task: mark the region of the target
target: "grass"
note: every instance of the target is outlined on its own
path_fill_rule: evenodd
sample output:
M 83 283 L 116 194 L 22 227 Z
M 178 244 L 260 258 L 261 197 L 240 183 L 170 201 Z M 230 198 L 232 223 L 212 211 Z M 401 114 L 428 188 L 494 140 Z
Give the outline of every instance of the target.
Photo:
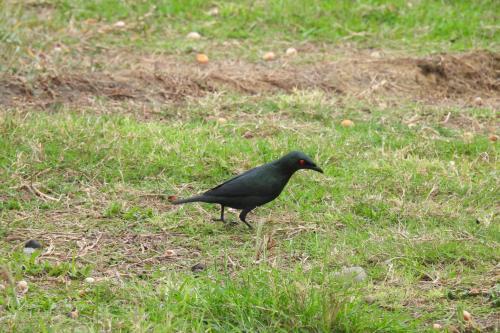
M 461 129 L 446 127 L 432 121 L 454 110 L 440 110 L 437 115 L 421 105 L 422 123 L 412 127 L 401 124 L 402 109 L 376 111 L 368 116 L 353 105 L 335 108 L 324 95 L 315 93 L 305 98 L 310 108 L 294 107 L 297 97 L 286 95 L 271 96 L 252 106 L 262 111 L 258 119 L 240 96 L 204 100 L 185 106 L 189 116 L 182 120 L 146 122 L 130 116 L 107 116 L 64 110 L 51 114 L 5 112 L 0 128 L 0 164 L 2 168 L 2 234 L 12 241 L 2 241 L 0 260 L 16 281 L 26 278 L 31 286 L 27 294 L 18 298 L 10 287 L 2 295 L 1 325 L 8 331 L 80 330 L 169 331 L 367 331 L 406 332 L 430 328 L 429 321 L 465 327 L 460 310 L 467 309 L 479 320 L 490 322 L 497 311 L 495 288 L 499 238 L 496 175 L 498 146 L 479 133 L 471 139 Z M 232 227 L 209 222 L 218 209 L 210 205 L 170 206 L 166 200 L 148 194 L 187 195 L 206 189 L 240 171 L 278 157 L 281 153 L 298 148 L 307 152 L 326 170 L 325 175 L 299 172 L 277 201 L 256 210 L 250 218 L 259 230 L 252 232 L 242 225 Z M 55 246 L 51 255 L 27 257 L 20 252 L 20 241 L 33 236 Z M 357 285 L 336 275 L 343 266 L 363 266 L 370 278 Z M 209 120 L 214 104 L 223 105 L 241 98 L 243 108 L 218 115 L 228 121 Z M 483 109 L 468 109 L 459 113 L 483 123 L 495 115 Z M 59 201 L 36 196 L 21 186 L 30 184 Z M 357 123 L 352 129 L 339 126 L 340 119 L 347 115 Z M 201 261 L 207 270 L 193 275 L 189 267 Z M 79 313 L 77 320 L 65 316 L 75 307 Z M 83 281 L 90 275 L 99 281 L 90 286 Z M 480 295 L 468 296 L 473 288 L 484 290 Z M 163 255 L 173 249 L 173 257 Z M 96 246 L 83 251 L 97 240 Z
M 0 92 L 0 332 L 405 332 L 431 332 L 435 322 L 451 332 L 498 331 L 500 296 L 499 272 L 498 145 L 488 135 L 498 132 L 497 111 L 487 103 L 470 102 L 471 94 L 490 96 L 494 90 L 466 92 L 463 99 L 452 94 L 432 105 L 416 98 L 399 99 L 372 91 L 365 96 L 308 90 L 252 95 L 221 90 L 172 102 L 97 97 L 92 87 L 72 90 L 84 73 L 101 73 L 104 81 L 109 73 L 125 69 L 133 71 L 161 54 L 169 66 L 184 62 L 188 54 L 204 51 L 212 58 L 259 61 L 264 50 L 283 50 L 290 46 L 302 47 L 296 60 L 277 62 L 270 69 L 287 65 L 299 71 L 302 63 L 334 60 L 340 49 L 376 49 L 408 55 L 463 51 L 482 48 L 498 51 L 498 1 L 257 1 L 221 2 L 182 1 L 88 1 L 64 0 L 39 3 L 0 2 L 0 69 L 14 75 L 24 88 L 37 84 L 28 100 L 36 101 L 39 93 L 52 93 L 45 83 L 66 73 L 75 79 L 61 88 L 70 94 L 85 93 L 72 105 L 56 101 L 37 108 L 19 98 L 7 106 Z M 256 228 L 211 222 L 219 207 L 205 204 L 170 206 L 167 195 L 188 196 L 203 191 L 240 172 L 272 160 L 293 149 L 305 150 L 326 173 L 297 172 L 278 199 L 254 211 L 247 218 Z M 344 267 L 362 266 L 368 277 L 361 283 L 339 273 Z M 23 244 L 30 239 L 42 241 L 44 250 L 30 254 L 23 253 Z M 195 29 L 205 38 L 189 42 L 184 36 Z M 15 287 L 20 280 L 28 281 L 27 293 Z M 2 80 L 0 86 L 13 95 L 17 91 Z M 356 126 L 347 128 L 339 124 L 348 117 Z M 472 322 L 463 321 L 464 309 L 472 314 Z M 213 17 L 206 12 L 215 6 L 220 12 Z M 229 219 L 237 221 L 237 212 L 228 212 Z M 119 20 L 126 22 L 124 27 L 113 26 Z M 193 273 L 195 265 L 205 267 Z
M 4 50 L 1 63 L 4 70 L 19 63 L 22 68 L 36 54 L 49 53 L 58 45 L 69 50 L 76 56 L 82 52 L 92 55 L 101 53 L 110 48 L 125 48 L 161 54 L 183 55 L 197 51 L 203 51 L 215 57 L 238 57 L 254 60 L 260 58 L 264 51 L 271 50 L 279 51 L 291 45 L 298 47 L 305 43 L 316 45 L 352 45 L 365 48 L 380 48 L 400 50 L 413 53 L 426 53 L 438 51 L 460 51 L 482 48 L 497 50 L 500 40 L 498 17 L 500 6 L 497 1 L 343 1 L 312 1 L 306 2 L 291 0 L 224 2 L 209 2 L 196 0 L 147 2 L 107 0 L 103 1 L 62 0 L 58 1 L 48 1 L 38 5 L 6 2 L 1 3 L 0 30 L 0 41 Z M 184 36 L 191 31 L 199 31 L 205 38 L 200 41 L 187 41 Z M 213 17 L 207 13 L 214 6 L 219 9 L 219 15 Z M 120 20 L 125 22 L 125 27 L 117 28 L 112 25 Z M 237 45 L 220 45 L 232 41 L 237 41 Z

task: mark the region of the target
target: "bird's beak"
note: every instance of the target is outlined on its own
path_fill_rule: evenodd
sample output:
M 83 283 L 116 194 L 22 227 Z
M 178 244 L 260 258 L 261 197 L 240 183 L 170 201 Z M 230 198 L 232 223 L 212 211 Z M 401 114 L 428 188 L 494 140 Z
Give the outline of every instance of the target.
M 322 173 L 324 173 L 322 169 L 319 167 L 315 165 L 314 165 L 309 169 Z

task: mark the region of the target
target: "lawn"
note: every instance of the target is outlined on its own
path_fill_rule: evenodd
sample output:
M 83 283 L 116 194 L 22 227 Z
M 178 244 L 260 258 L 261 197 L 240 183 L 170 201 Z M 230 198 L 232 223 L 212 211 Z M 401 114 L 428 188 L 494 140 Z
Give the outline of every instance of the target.
M 0 130 L 0 332 L 433 332 L 498 332 L 500 311 L 498 135 L 499 86 L 493 70 L 500 68 L 498 14 L 500 7 L 496 1 L 310 1 L 207 2 L 195 1 L 59 1 L 0 4 Z M 168 196 L 186 197 L 204 191 L 237 174 L 298 149 L 308 153 L 326 173 L 299 171 L 278 199 L 248 214 L 254 231 L 241 224 L 213 222 L 220 209 L 212 204 L 170 205 Z M 362 282 L 339 272 L 357 265 L 368 274 Z M 44 247 L 30 255 L 22 252 L 25 241 L 36 238 Z M 206 52 L 211 62 L 204 66 L 195 62 L 195 53 Z M 278 54 L 276 61 L 263 62 L 262 53 L 272 50 Z M 297 47 L 299 53 L 291 59 L 282 55 L 287 47 Z M 189 31 L 199 31 L 202 39 L 185 40 Z M 228 212 L 227 220 L 237 222 L 237 212 Z M 343 119 L 350 119 L 354 126 L 342 126 Z

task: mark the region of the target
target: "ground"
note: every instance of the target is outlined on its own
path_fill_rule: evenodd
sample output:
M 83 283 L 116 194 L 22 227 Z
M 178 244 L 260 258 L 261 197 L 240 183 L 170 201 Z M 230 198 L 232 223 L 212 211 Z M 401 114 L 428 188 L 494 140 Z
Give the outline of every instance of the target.
M 320 1 L 218 2 L 184 1 L 136 2 L 66 0 L 0 4 L 0 207 L 0 330 L 7 332 L 69 331 L 198 332 L 206 331 L 275 332 L 426 332 L 436 325 L 449 332 L 498 332 L 500 317 L 498 118 L 500 103 L 499 3 L 492 1 L 435 2 L 431 1 Z M 298 172 L 277 200 L 252 212 L 248 219 L 256 228 L 212 222 L 220 208 L 206 204 L 171 206 L 167 196 L 185 197 L 206 190 L 230 177 L 297 148 L 309 154 L 326 173 Z M 337 273 L 345 267 L 362 266 L 368 277 L 360 283 Z M 24 243 L 32 238 L 42 242 L 43 249 L 30 255 L 23 253 Z M 197 64 L 197 53 L 208 54 L 209 64 Z M 276 60 L 266 61 L 261 58 L 268 51 L 276 52 Z M 189 31 L 199 31 L 201 39 L 186 39 Z M 297 54 L 286 56 L 285 49 L 295 47 Z M 228 219 L 237 222 L 237 213 L 229 212 Z M 353 126 L 342 126 L 343 119 L 351 119 Z M 27 291 L 18 281 L 27 281 Z

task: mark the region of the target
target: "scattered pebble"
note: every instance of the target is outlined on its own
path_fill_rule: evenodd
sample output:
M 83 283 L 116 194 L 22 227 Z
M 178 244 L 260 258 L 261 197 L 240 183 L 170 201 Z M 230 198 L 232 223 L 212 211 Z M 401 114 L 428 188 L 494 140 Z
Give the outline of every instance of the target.
M 497 135 L 493 134 L 489 135 L 488 139 L 492 142 L 494 142 L 498 141 L 498 137 L 499 138 Z
M 351 278 L 356 282 L 360 282 L 366 279 L 367 275 L 365 271 L 362 267 L 356 266 L 352 266 L 354 267 L 346 267 L 342 269 L 340 273 L 337 273 L 337 275 L 347 278 Z
M 274 52 L 267 52 L 263 55 L 262 59 L 266 61 L 270 61 L 275 60 L 276 56 Z
M 53 51 L 57 53 L 59 53 L 63 51 L 62 47 L 58 44 L 57 43 L 54 47 Z
M 368 295 L 364 297 L 364 301 L 368 304 L 372 304 L 375 303 L 376 299 L 375 297 L 371 295 Z
M 442 325 L 438 324 L 439 323 L 434 323 L 433 325 L 433 329 L 437 330 L 441 330 L 442 329 Z
M 124 27 L 126 26 L 124 25 L 126 25 L 124 21 L 117 21 L 114 25 L 114 26 L 119 28 Z
M 354 122 L 348 119 L 344 119 L 343 121 L 342 119 L 341 126 L 346 127 L 352 127 L 354 126 Z
M 227 121 L 227 119 L 222 117 L 221 117 L 216 120 L 220 123 L 226 123 Z
M 176 255 L 176 252 L 173 250 L 169 249 L 165 251 L 164 254 L 165 257 L 171 257 Z
M 37 250 L 42 248 L 42 245 L 36 240 L 32 239 L 25 243 L 25 246 L 23 250 L 24 253 L 30 255 Z
M 201 64 L 208 64 L 209 60 L 207 55 L 203 54 L 197 54 L 196 57 L 197 62 Z
M 28 247 L 37 249 L 42 248 L 42 247 L 41 243 L 36 240 L 33 239 L 29 240 L 29 241 L 25 243 L 25 247 Z
M 370 53 L 370 55 L 373 59 L 374 58 L 378 59 L 382 57 L 381 53 L 378 51 L 374 51 Z
M 472 320 L 472 316 L 471 313 L 467 312 L 469 311 L 463 310 L 463 319 L 466 321 L 470 321 Z
M 195 264 L 195 265 L 191 267 L 191 271 L 195 273 L 199 272 L 204 271 L 206 267 L 205 266 L 205 265 L 201 263 L 199 263 Z
M 210 10 L 208 10 L 207 14 L 211 16 L 215 16 L 219 15 L 219 9 L 216 7 L 211 8 Z
M 88 277 L 84 279 L 85 283 L 91 284 L 95 283 L 95 279 L 92 277 Z
M 72 319 L 77 319 L 79 316 L 78 310 L 75 307 L 73 310 L 68 313 L 68 317 Z
M 479 106 L 482 105 L 483 105 L 483 101 L 481 97 L 480 98 L 479 96 L 474 99 L 474 104 Z
M 286 56 L 293 56 L 297 55 L 298 52 L 297 49 L 296 49 L 292 47 L 291 47 L 287 49 L 286 52 Z
M 19 293 L 24 294 L 28 291 L 28 283 L 26 281 L 22 280 L 18 282 L 16 288 Z
M 201 37 L 201 35 L 197 32 L 191 32 L 187 34 L 186 38 L 189 39 L 200 39 Z
M 23 251 L 26 255 L 30 255 L 36 251 L 36 249 L 28 247 L 25 247 L 23 250 Z
M 254 137 L 253 133 L 249 131 L 248 131 L 244 133 L 243 136 L 244 138 L 249 139 Z

